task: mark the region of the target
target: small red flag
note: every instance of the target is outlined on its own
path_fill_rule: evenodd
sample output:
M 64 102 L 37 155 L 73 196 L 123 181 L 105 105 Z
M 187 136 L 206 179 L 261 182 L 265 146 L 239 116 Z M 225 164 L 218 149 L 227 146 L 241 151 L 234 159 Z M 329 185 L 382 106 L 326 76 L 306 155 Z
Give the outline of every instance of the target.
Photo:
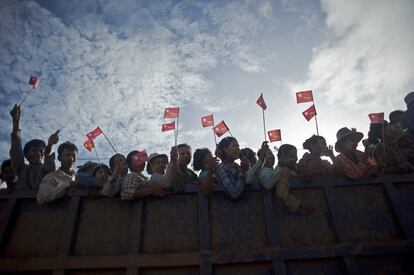
M 132 156 L 132 163 L 137 166 L 138 166 L 144 163 L 148 160 L 148 156 L 146 150 L 143 150 L 137 153 Z
M 210 115 L 208 115 L 201 118 L 201 122 L 203 127 L 215 126 L 214 125 L 214 119 L 212 114 Z
M 97 128 L 90 132 L 86 135 L 89 138 L 87 139 L 93 140 L 102 133 L 102 129 L 101 131 L 100 127 L 97 127 Z
M 296 93 L 296 99 L 298 104 L 301 103 L 313 101 L 313 97 L 312 90 L 308 90 L 306 91 L 301 91 Z
M 281 131 L 280 129 L 276 129 L 274 130 L 268 131 L 268 135 L 270 142 L 282 141 L 281 140 Z
M 172 121 L 174 122 L 163 124 L 162 125 L 162 132 L 173 130 L 175 129 L 175 121 Z
M 39 86 L 38 85 L 40 84 L 40 79 L 38 79 L 38 78 L 34 76 L 30 76 L 29 81 L 29 85 L 32 85 L 34 89 L 35 88 Z
M 313 105 L 310 107 L 302 113 L 305 118 L 308 121 L 315 116 L 317 115 L 316 110 L 314 105 Z
M 84 146 L 90 153 L 94 147 L 94 145 L 93 140 L 89 139 L 88 139 L 84 142 Z
M 224 121 L 221 121 L 220 123 L 213 127 L 213 130 L 218 137 L 222 136 L 224 134 L 229 131 L 229 128 L 227 126 Z
M 179 107 L 169 107 L 171 108 L 166 108 L 164 114 L 164 118 L 175 118 L 179 117 Z
M 381 113 L 372 113 L 368 114 L 369 118 L 371 122 L 371 124 L 383 124 L 384 122 L 384 114 L 383 112 Z
M 267 106 L 264 100 L 263 95 L 262 93 L 258 99 L 257 99 L 256 103 L 264 110 L 268 109 L 267 108 Z

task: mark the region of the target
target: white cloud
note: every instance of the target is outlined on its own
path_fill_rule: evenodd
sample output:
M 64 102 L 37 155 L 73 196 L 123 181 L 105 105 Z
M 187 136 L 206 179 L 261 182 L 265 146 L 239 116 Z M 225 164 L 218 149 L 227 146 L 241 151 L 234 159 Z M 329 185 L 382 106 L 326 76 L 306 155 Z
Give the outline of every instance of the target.
M 172 12 L 167 14 L 164 7 L 151 6 L 147 9 L 133 1 L 126 5 L 106 5 L 76 4 L 68 5 L 53 4 L 50 11 L 34 2 L 4 1 L 0 9 L 0 56 L 2 60 L 0 72 L 3 103 L 1 109 L 0 120 L 10 121 L 8 109 L 22 97 L 22 92 L 27 89 L 26 78 L 30 73 L 41 77 L 41 84 L 23 106 L 22 128 L 25 141 L 34 138 L 46 138 L 57 129 L 62 129 L 61 140 L 70 140 L 82 147 L 86 132 L 100 125 L 119 151 L 125 153 L 137 147 L 152 150 L 167 150 L 171 143 L 171 135 L 160 132 L 164 107 L 193 103 L 208 110 L 220 110 L 220 104 L 206 93 L 213 87 L 211 82 L 203 75 L 224 60 L 229 60 L 245 71 L 252 72 L 263 70 L 264 54 L 251 38 L 262 28 L 271 25 L 271 18 L 267 12 L 270 8 L 266 6 L 254 7 L 253 2 L 233 3 L 225 7 L 225 12 L 220 12 L 219 3 L 211 3 L 205 6 L 195 6 L 199 13 L 207 18 L 208 26 L 191 19 L 188 14 L 193 5 L 183 4 L 171 6 Z M 112 151 L 101 136 L 97 142 L 101 155 L 108 156 Z M 198 132 L 187 132 L 186 135 L 200 137 L 204 136 Z M 2 144 L 1 155 L 6 156 L 7 152 Z M 211 24 L 218 30 L 210 34 Z M 161 12 L 167 17 L 152 15 Z M 81 148 L 82 155 L 91 155 Z M 96 14 L 99 9 L 103 14 Z M 239 13 L 235 18 L 233 12 Z
M 313 57 L 308 69 L 308 75 L 302 82 L 291 85 L 291 91 L 310 88 L 315 90 L 322 102 L 331 105 L 341 105 L 347 108 L 359 111 L 378 108 L 379 110 L 390 111 L 401 103 L 404 95 L 414 86 L 413 74 L 414 76 L 414 55 L 411 48 L 414 43 L 414 35 L 412 28 L 414 21 L 412 15 L 414 11 L 414 3 L 408 0 L 392 1 L 362 1 L 358 0 L 348 1 L 328 1 L 322 0 L 322 7 L 327 15 L 326 25 L 332 32 L 329 41 L 314 50 Z

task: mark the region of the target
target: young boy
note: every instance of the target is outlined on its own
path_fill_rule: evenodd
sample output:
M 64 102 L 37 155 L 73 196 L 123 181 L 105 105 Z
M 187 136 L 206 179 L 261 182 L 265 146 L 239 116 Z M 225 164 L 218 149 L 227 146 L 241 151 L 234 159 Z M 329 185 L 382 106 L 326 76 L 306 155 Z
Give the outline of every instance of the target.
M 42 181 L 39 187 L 39 190 L 37 194 L 37 202 L 40 204 L 52 201 L 65 195 L 69 187 L 75 186 L 75 179 L 76 173 L 73 169 L 73 167 L 76 162 L 78 150 L 76 146 L 70 142 L 65 142 L 58 147 L 58 159 L 61 163 L 61 167 L 56 171 L 50 173 L 45 176 Z
M 111 174 L 102 189 L 102 193 L 104 196 L 111 197 L 118 195 L 121 191 L 123 183 L 125 177 L 128 173 L 128 167 L 126 158 L 121 154 L 117 153 L 111 157 L 109 161 L 109 165 L 111 172 Z
M 180 192 L 184 190 L 184 186 L 187 184 L 195 184 L 198 178 L 196 174 L 190 169 L 188 167 L 191 161 L 192 156 L 191 147 L 187 144 L 180 144 L 177 146 L 178 158 L 178 169 L 176 179 L 174 182 L 173 186 L 173 190 L 176 191 Z
M 278 155 L 278 165 L 281 169 L 280 175 L 279 179 L 277 183 L 276 192 L 277 197 L 281 200 L 288 209 L 295 212 L 302 209 L 309 213 L 313 213 L 316 209 L 314 203 L 306 201 L 301 201 L 292 195 L 289 191 L 289 179 L 300 177 L 296 170 L 297 154 L 297 150 L 295 146 L 288 144 L 284 144 L 279 148 Z
M 46 174 L 55 170 L 55 154 L 51 154 L 52 146 L 58 143 L 59 138 L 58 135 L 59 131 L 56 132 L 49 137 L 47 146 L 43 140 L 34 139 L 25 144 L 24 149 L 22 149 L 21 131 L 19 128 L 21 113 L 20 106 L 15 105 L 10 113 L 12 117 L 13 127 L 11 135 L 11 143 L 10 156 L 12 165 L 18 176 L 18 181 L 16 186 L 16 190 L 38 190 L 41 180 Z M 24 161 L 25 157 L 29 163 L 27 166 Z

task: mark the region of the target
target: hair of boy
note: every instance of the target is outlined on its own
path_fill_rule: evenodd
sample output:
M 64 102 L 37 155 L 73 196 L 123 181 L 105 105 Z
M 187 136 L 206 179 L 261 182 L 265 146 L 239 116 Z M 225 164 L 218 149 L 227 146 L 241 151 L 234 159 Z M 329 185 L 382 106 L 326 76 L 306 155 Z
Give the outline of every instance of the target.
M 3 179 L 3 173 L 6 167 L 10 167 L 12 166 L 11 159 L 6 159 L 8 160 L 5 160 L 2 162 L 0 174 L 0 179 L 4 180 Z
M 111 171 L 113 171 L 115 167 L 114 168 L 115 164 L 115 161 L 117 156 L 124 157 L 122 154 L 118 153 L 117 153 L 112 156 L 111 157 L 109 160 L 109 166 Z
M 241 157 L 245 157 L 246 158 L 249 160 L 255 159 L 256 158 L 256 154 L 252 149 L 248 148 L 244 148 L 240 150 L 240 153 Z
M 135 151 L 131 151 L 130 154 L 129 152 L 126 159 L 129 169 L 131 169 L 132 163 L 132 157 L 136 154 L 140 152 L 136 150 L 133 150 Z
M 183 143 L 178 145 L 177 144 L 177 148 L 189 148 L 191 151 L 191 146 L 185 143 Z
M 107 173 L 110 174 L 110 170 L 108 166 L 104 164 L 100 164 L 94 168 L 93 171 L 92 176 L 95 177 L 98 171 L 99 170 L 101 169 L 106 170 Z
M 76 145 L 68 141 L 65 142 L 59 145 L 58 150 L 58 156 L 62 156 L 62 155 L 64 151 L 64 150 L 73 151 L 79 152 L 78 151 L 78 149 Z
M 46 143 L 42 140 L 38 139 L 33 139 L 26 143 L 23 149 L 24 154 L 26 155 L 32 147 L 33 148 L 42 148 L 44 151 L 46 147 Z
M 279 158 L 286 155 L 293 150 L 297 151 L 297 148 L 295 146 L 288 144 L 284 144 L 279 147 L 278 154 L 277 153 L 278 158 Z
M 229 136 L 231 137 L 226 137 L 221 140 L 218 145 L 218 150 L 219 148 L 222 152 L 222 155 L 219 157 L 223 160 L 225 160 L 225 156 L 224 149 L 229 147 L 232 142 L 237 142 L 237 139 L 233 137 Z
M 194 152 L 193 159 L 193 166 L 195 171 L 198 171 L 202 169 L 203 162 L 206 156 L 210 153 L 211 153 L 209 149 L 205 148 L 200 148 L 202 149 L 198 149 Z
M 312 146 L 316 145 L 320 140 L 322 140 L 326 142 L 325 138 L 321 136 L 313 135 L 313 136 L 307 139 L 303 144 L 303 148 L 310 151 Z

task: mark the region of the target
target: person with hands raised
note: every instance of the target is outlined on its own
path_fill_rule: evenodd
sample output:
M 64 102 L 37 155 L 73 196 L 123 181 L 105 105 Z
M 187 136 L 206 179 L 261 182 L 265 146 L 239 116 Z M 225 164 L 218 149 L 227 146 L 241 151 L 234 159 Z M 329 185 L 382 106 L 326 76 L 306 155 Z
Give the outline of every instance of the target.
M 122 188 L 123 181 L 128 172 L 128 167 L 126 158 L 121 154 L 117 153 L 110 158 L 109 163 L 111 174 L 102 189 L 102 195 L 109 197 L 113 197 L 119 194 Z
M 57 144 L 59 140 L 59 131 L 56 132 L 49 137 L 47 146 L 43 140 L 37 139 L 33 139 L 25 144 L 24 148 L 22 148 L 22 142 L 20 126 L 21 114 L 20 106 L 14 105 L 13 109 L 10 111 L 13 127 L 11 135 L 11 141 L 10 156 L 12 165 L 18 176 L 18 181 L 16 186 L 16 190 L 33 190 L 37 191 L 42 180 L 45 175 L 55 170 L 55 153 L 51 154 L 53 145 Z M 25 157 L 29 164 L 25 164 Z

